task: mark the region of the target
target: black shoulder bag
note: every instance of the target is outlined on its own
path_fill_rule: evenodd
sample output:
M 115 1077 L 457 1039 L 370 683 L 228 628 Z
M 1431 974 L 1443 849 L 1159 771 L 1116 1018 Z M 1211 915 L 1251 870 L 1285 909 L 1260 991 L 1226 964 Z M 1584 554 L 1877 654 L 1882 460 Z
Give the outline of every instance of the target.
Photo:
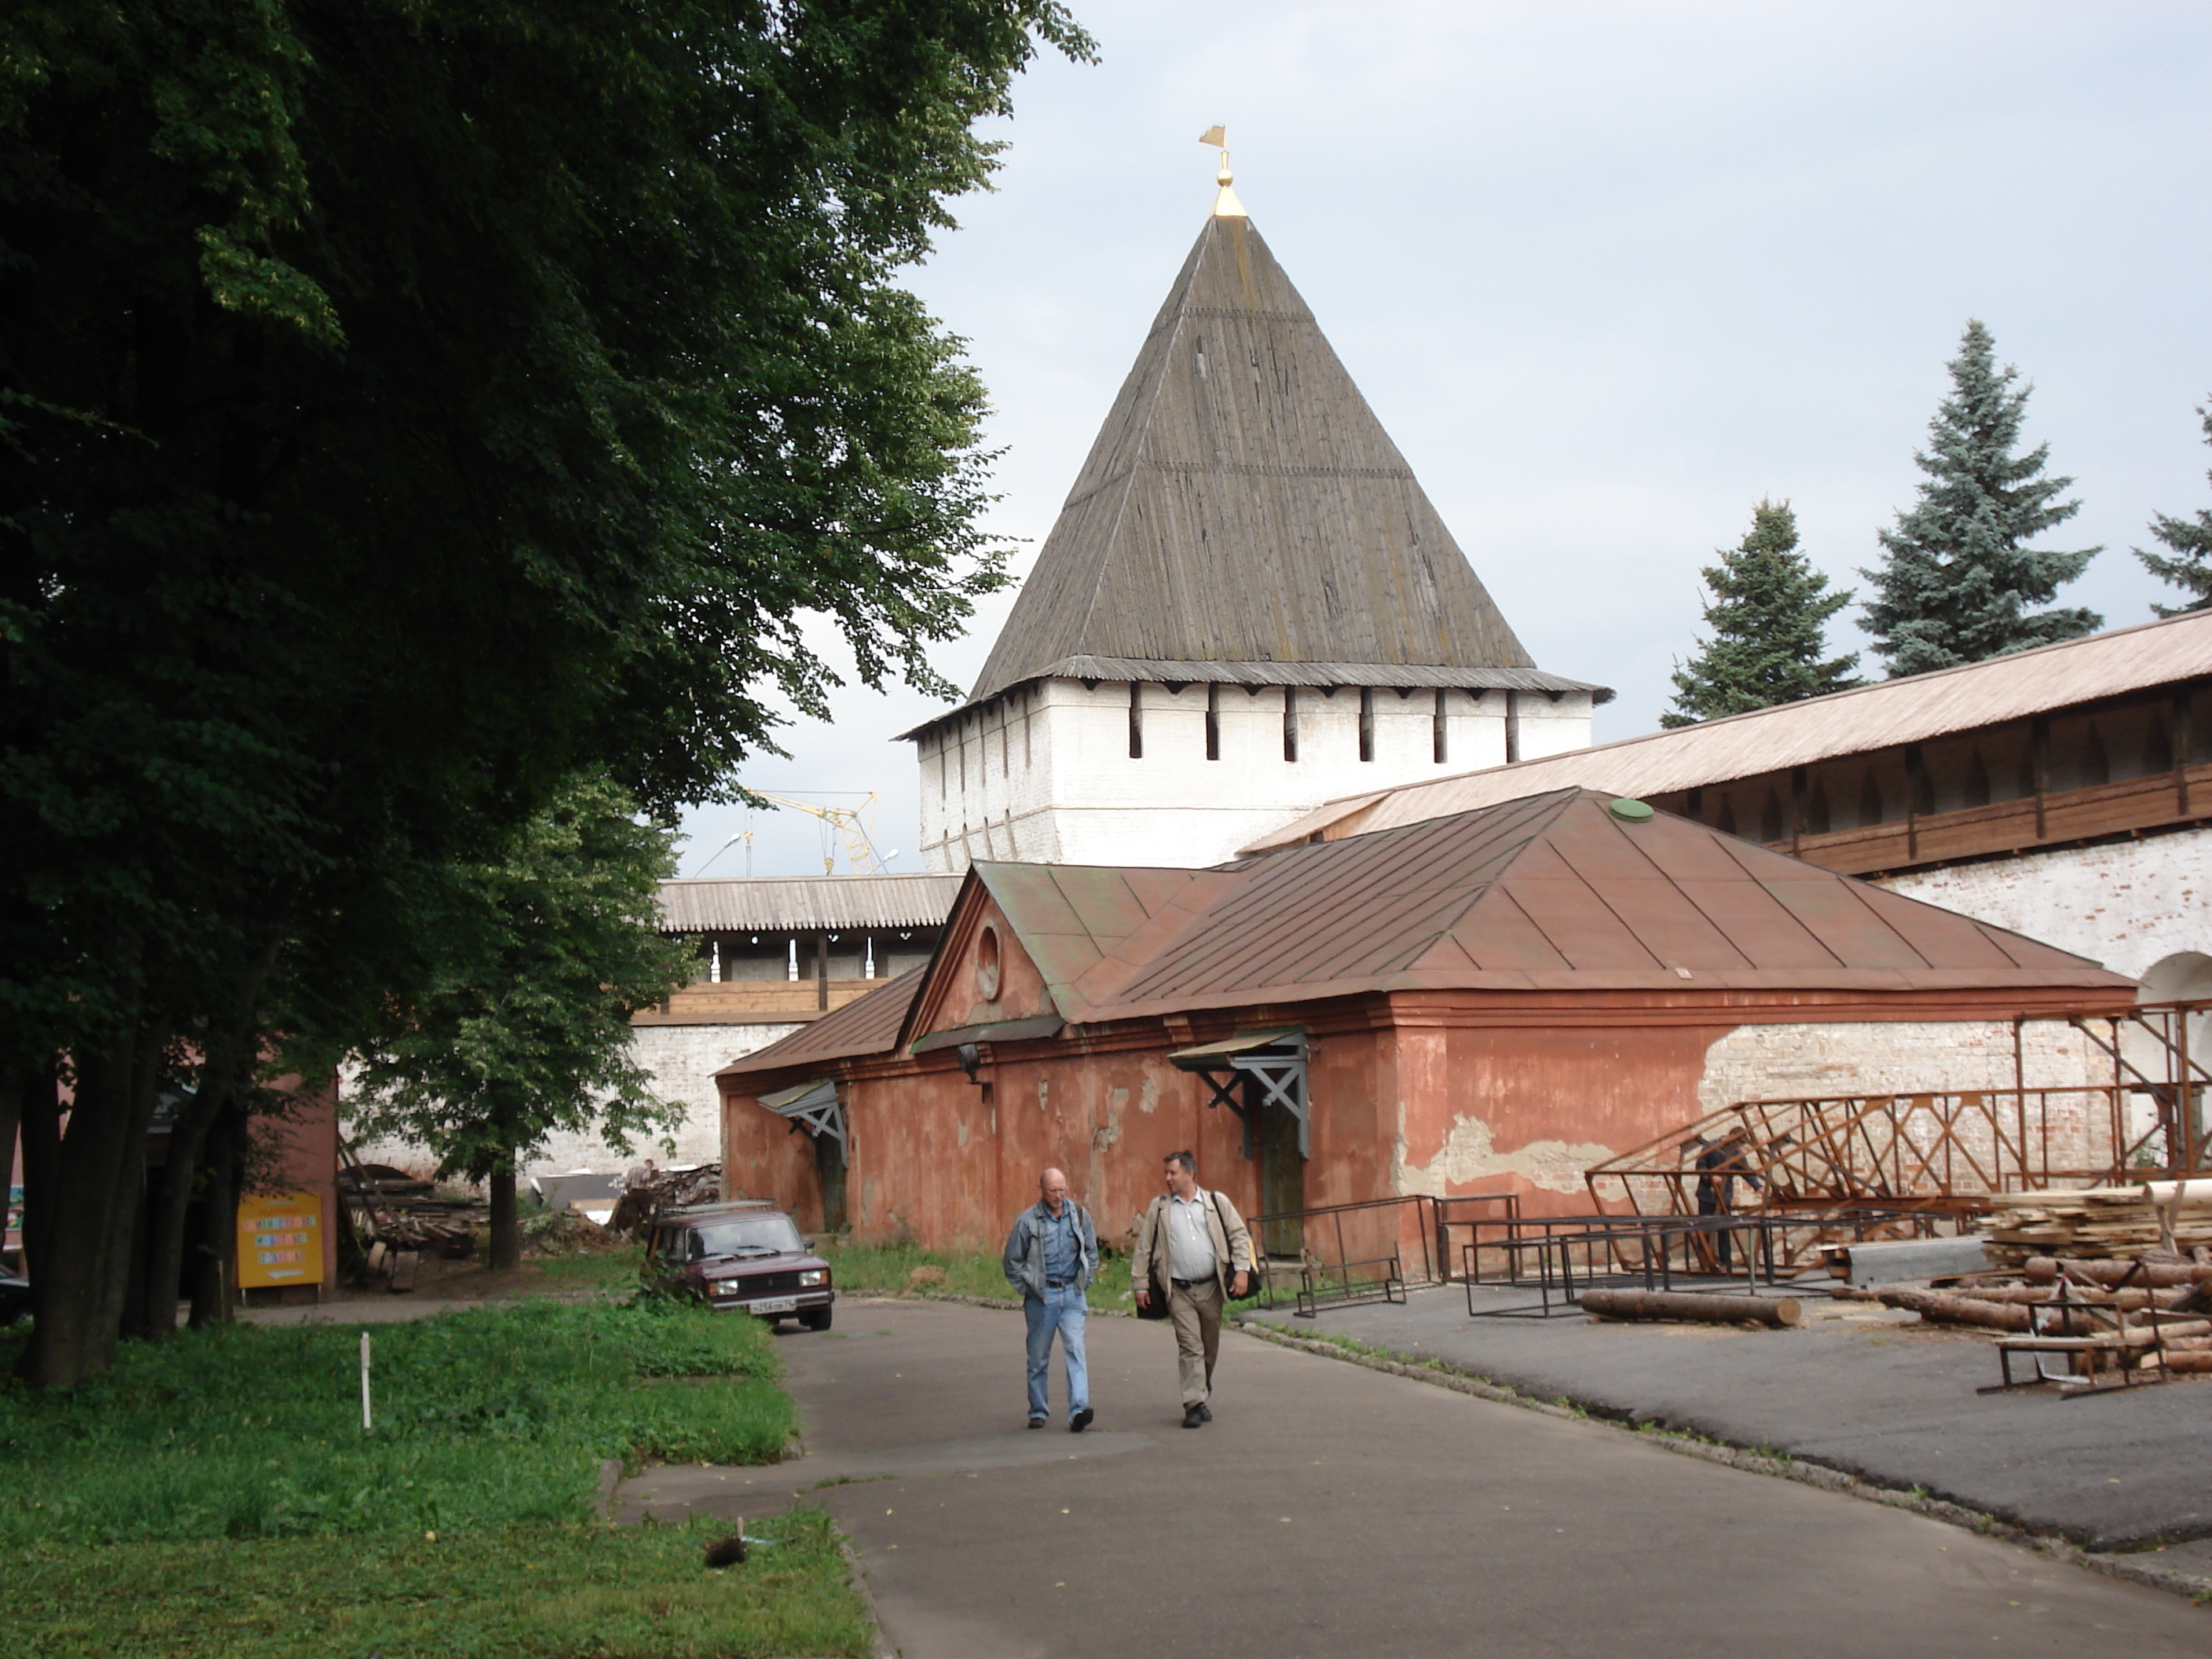
M 1170 1317 L 1167 1276 L 1161 1269 L 1164 1241 L 1162 1236 L 1162 1230 L 1156 1217 L 1152 1232 L 1152 1245 L 1151 1255 L 1149 1294 L 1146 1301 L 1138 1304 L 1135 1310 L 1139 1320 L 1163 1320 Z

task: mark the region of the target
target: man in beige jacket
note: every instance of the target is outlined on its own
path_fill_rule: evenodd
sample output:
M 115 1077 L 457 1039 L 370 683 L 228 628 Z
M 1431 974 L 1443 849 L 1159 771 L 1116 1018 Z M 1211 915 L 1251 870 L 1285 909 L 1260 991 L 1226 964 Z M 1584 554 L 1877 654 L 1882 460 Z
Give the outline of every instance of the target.
M 1208 1401 L 1218 1346 L 1225 1279 L 1229 1295 L 1248 1295 L 1255 1261 L 1245 1223 L 1226 1195 L 1199 1188 L 1193 1153 L 1182 1150 L 1164 1159 L 1164 1190 L 1139 1222 L 1131 1262 L 1132 1281 L 1139 1308 L 1149 1308 L 1152 1297 L 1164 1291 L 1177 1341 L 1178 1368 L 1186 1430 L 1212 1420 Z

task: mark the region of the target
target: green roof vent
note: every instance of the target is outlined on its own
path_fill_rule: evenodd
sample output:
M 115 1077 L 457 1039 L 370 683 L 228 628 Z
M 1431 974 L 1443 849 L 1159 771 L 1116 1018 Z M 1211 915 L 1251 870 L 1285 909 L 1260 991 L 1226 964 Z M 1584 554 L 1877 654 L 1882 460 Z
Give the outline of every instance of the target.
M 1613 799 L 1610 804 L 1609 810 L 1613 817 L 1622 821 L 1633 823 L 1648 822 L 1654 817 L 1654 809 L 1644 801 L 1632 799 L 1621 798 Z

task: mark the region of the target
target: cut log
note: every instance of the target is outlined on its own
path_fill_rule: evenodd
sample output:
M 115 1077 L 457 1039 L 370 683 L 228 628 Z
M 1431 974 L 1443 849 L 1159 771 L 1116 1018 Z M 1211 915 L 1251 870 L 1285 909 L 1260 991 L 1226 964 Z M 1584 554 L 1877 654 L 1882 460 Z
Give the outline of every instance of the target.
M 2212 1350 L 2185 1350 L 2178 1352 L 2169 1351 L 2164 1356 L 2164 1367 L 2168 1372 L 2176 1374 L 2201 1373 L 2212 1374 Z
M 1792 1297 L 1772 1298 L 1710 1293 L 1590 1289 L 1583 1292 L 1579 1304 L 1585 1312 L 1622 1320 L 1723 1323 L 1753 1322 L 1772 1328 L 1796 1327 L 1801 1321 L 1800 1304 Z
M 2149 1291 L 2130 1287 L 2117 1290 L 2100 1285 L 2089 1289 L 2069 1285 L 2066 1300 L 2075 1304 L 2135 1310 L 2154 1305 L 2162 1309 L 2174 1307 L 2190 1293 L 2179 1286 Z M 2032 1284 L 2022 1285 L 1978 1285 L 1955 1292 L 1988 1302 L 2037 1304 L 2050 1304 L 2057 1302 L 2057 1287 L 2052 1285 Z
M 2030 1256 L 2022 1266 L 2023 1275 L 2032 1283 L 2049 1285 L 2057 1280 L 2062 1267 L 2078 1278 L 2109 1285 L 2124 1279 L 2129 1285 L 2166 1288 L 2212 1280 L 2212 1265 L 2187 1262 L 2145 1262 L 2137 1271 L 2137 1263 L 2130 1260 L 2060 1260 L 2046 1255 Z
M 1881 1299 L 1886 1304 L 1917 1312 L 1925 1322 L 1966 1325 L 2025 1334 L 2031 1330 L 2029 1309 L 2024 1305 L 1990 1302 L 1952 1293 L 1893 1286 L 1882 1291 Z

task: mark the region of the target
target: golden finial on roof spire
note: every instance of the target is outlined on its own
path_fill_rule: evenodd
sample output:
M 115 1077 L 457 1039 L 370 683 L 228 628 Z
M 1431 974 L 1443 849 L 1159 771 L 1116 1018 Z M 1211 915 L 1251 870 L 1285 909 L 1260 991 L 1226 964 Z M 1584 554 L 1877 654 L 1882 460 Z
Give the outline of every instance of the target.
M 1200 138 L 1200 143 L 1219 149 L 1220 161 L 1216 179 L 1219 188 L 1212 210 L 1213 216 L 1242 219 L 1248 216 L 1231 188 L 1233 177 L 1224 125 L 1217 125 L 1209 128 Z

